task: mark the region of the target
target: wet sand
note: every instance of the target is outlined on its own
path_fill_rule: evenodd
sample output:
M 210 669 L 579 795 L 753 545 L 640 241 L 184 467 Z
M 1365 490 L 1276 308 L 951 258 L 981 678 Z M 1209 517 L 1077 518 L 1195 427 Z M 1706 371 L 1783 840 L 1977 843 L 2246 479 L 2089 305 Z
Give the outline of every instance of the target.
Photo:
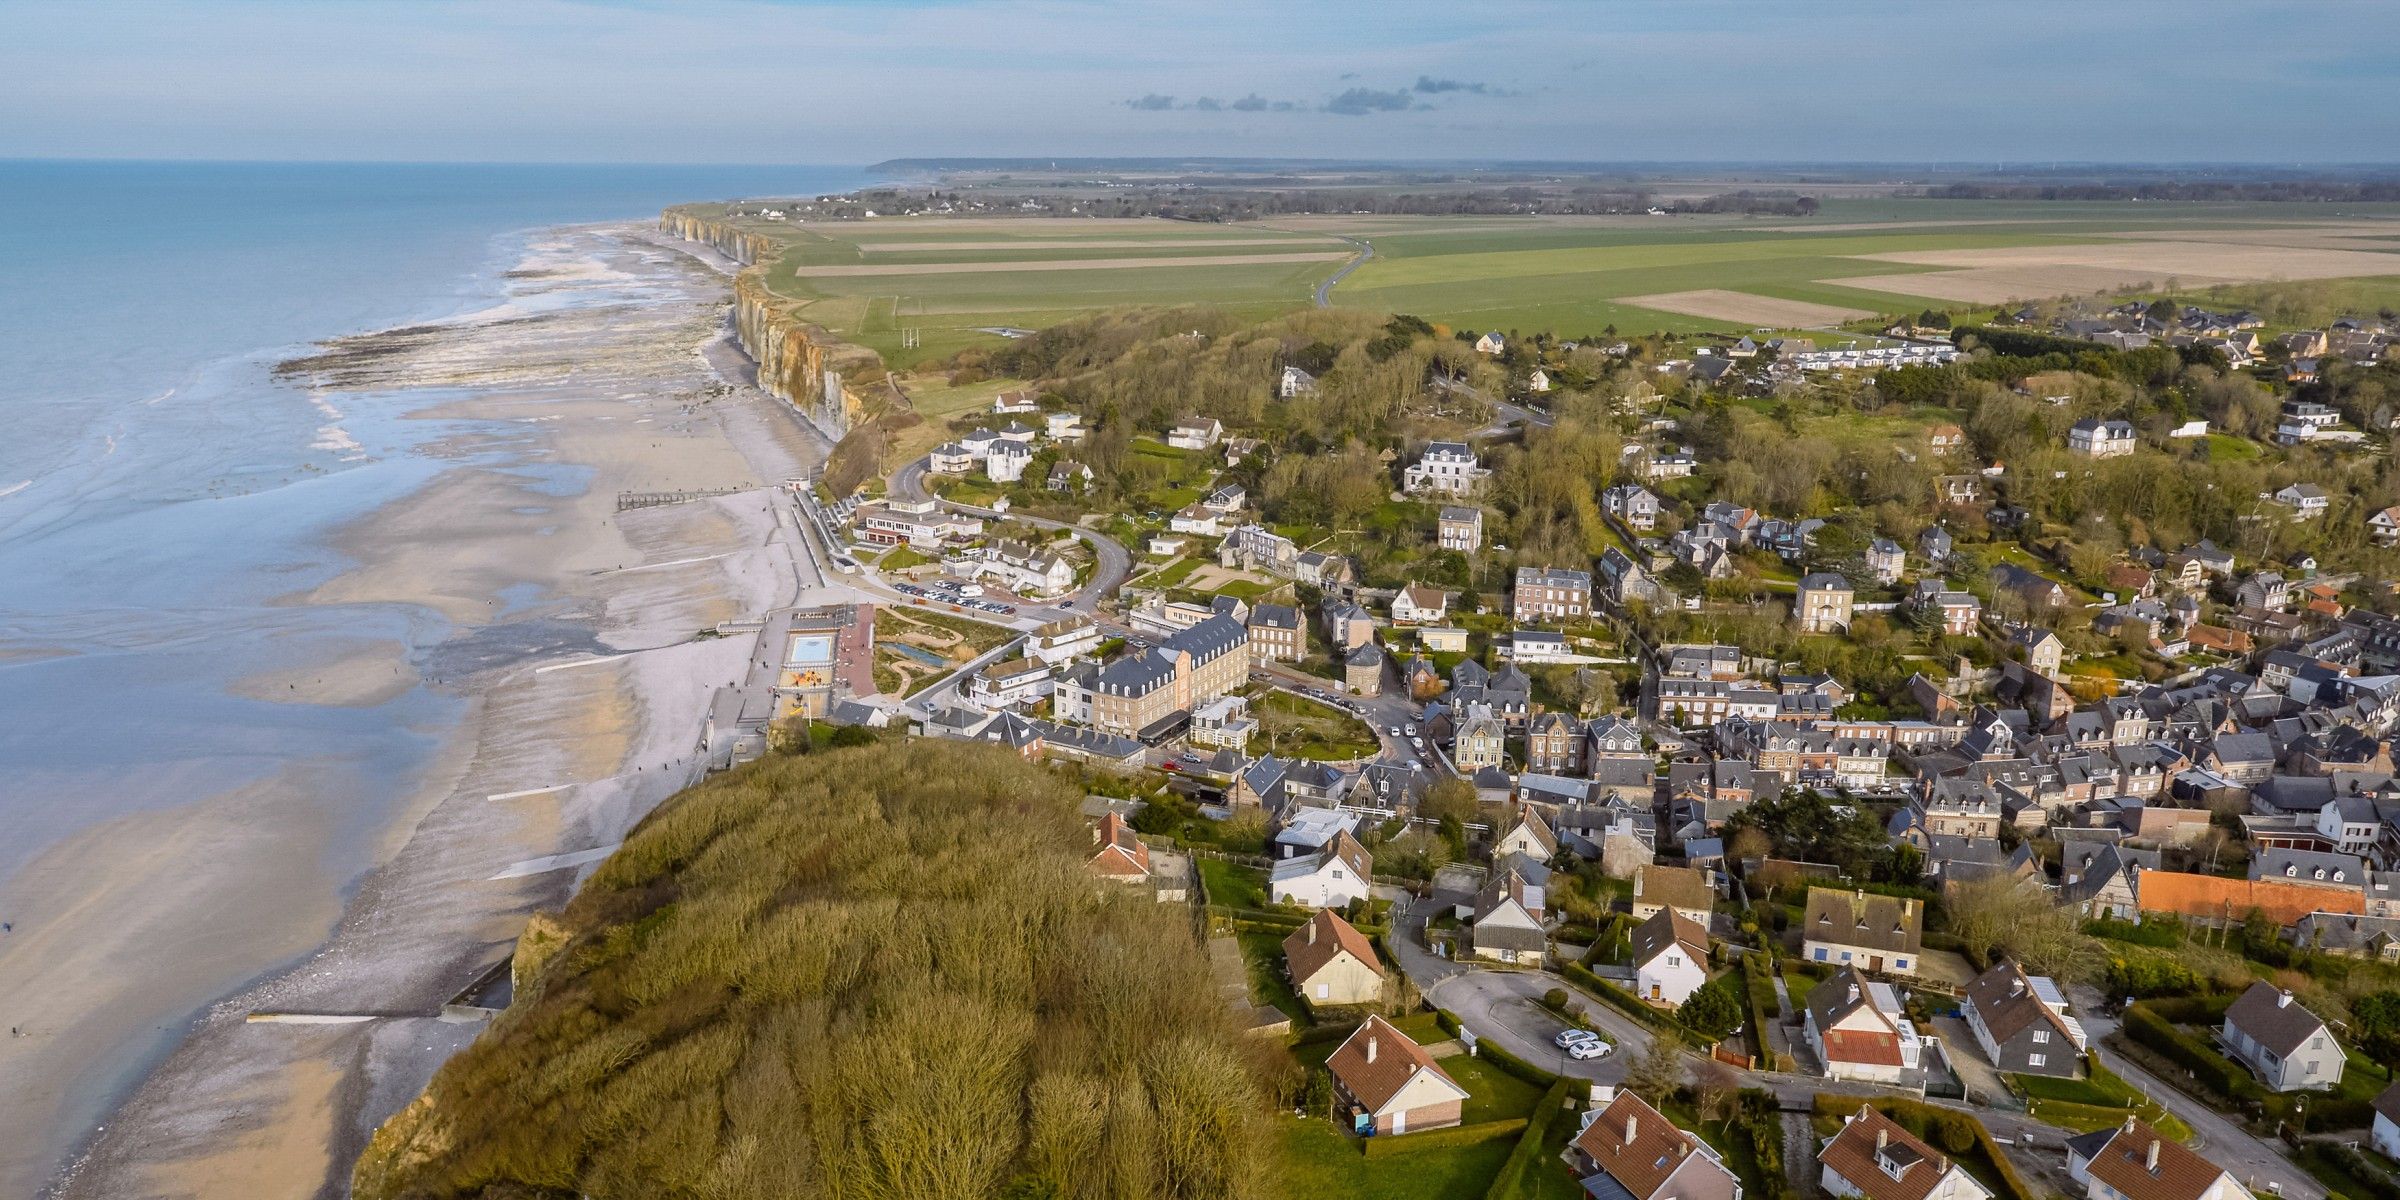
M 697 740 L 713 689 L 743 677 L 753 639 L 699 637 L 713 624 L 791 601 L 797 584 L 763 493 L 617 513 L 617 492 L 749 487 L 785 477 L 820 452 L 771 399 L 717 377 L 700 349 L 721 334 L 727 297 L 723 277 L 634 227 L 559 231 L 536 241 L 518 269 L 519 297 L 487 313 L 386 338 L 343 339 L 290 372 L 328 391 L 435 388 L 419 417 L 444 431 L 433 451 L 450 465 L 427 486 L 346 528 L 336 544 L 356 565 L 290 604 L 406 603 L 446 621 L 444 635 L 417 649 L 363 639 L 330 660 L 266 670 L 239 685 L 244 694 L 299 703 L 371 706 L 420 680 L 466 699 L 466 717 L 441 740 L 406 809 L 374 831 L 376 868 L 360 879 L 334 878 L 317 851 L 343 812 L 344 764 L 290 772 L 246 793 L 112 822 L 53 849 L 12 883 L 5 903 L 19 933 L 0 939 L 0 1005 L 29 1035 L 1 1042 L 0 1195 L 32 1194 L 25 1167 L 78 1143 L 84 1153 L 51 1187 L 59 1197 L 303 1197 L 346 1195 L 349 1165 L 371 1128 L 418 1093 L 435 1067 L 482 1026 L 440 1019 L 443 1003 L 507 956 L 528 913 L 562 904 L 589 863 L 546 870 L 549 857 L 602 850 L 697 771 Z M 87 1067 L 127 1040 L 189 1025 L 175 1050 L 129 1091 Z M 370 1018 L 337 1025 L 254 1020 L 288 1013 Z M 561 306 L 581 288 L 606 288 L 609 303 Z

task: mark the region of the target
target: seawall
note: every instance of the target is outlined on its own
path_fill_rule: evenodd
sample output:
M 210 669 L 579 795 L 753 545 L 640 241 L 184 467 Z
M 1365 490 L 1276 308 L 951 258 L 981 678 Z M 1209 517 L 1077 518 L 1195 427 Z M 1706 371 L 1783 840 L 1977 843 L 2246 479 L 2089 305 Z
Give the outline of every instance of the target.
M 737 340 L 755 363 L 760 388 L 789 404 L 830 442 L 838 443 L 859 420 L 860 402 L 844 381 L 882 377 L 882 360 L 873 351 L 847 343 L 799 316 L 797 303 L 768 289 L 765 276 L 783 254 L 784 242 L 687 209 L 671 208 L 661 213 L 660 230 L 672 236 L 706 245 L 742 266 L 734 277 L 732 319 Z

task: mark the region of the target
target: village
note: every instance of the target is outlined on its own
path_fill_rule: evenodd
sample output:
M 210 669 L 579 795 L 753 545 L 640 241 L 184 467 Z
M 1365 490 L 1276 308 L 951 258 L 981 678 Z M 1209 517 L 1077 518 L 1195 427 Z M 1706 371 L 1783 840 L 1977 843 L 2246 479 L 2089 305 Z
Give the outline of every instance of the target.
M 1375 476 L 1371 521 L 1413 523 L 1421 575 L 1396 577 L 1355 539 L 1268 511 L 1258 464 L 1275 446 L 1216 417 L 1179 417 L 1131 436 L 1149 488 L 1097 500 L 1089 415 L 1039 388 L 1006 388 L 885 479 L 845 497 L 797 480 L 787 498 L 838 604 L 780 614 L 764 643 L 783 656 L 774 687 L 724 696 L 709 747 L 723 762 L 858 729 L 990 743 L 1086 776 L 1097 874 L 1194 910 L 1234 1006 L 1324 1076 L 1328 1137 L 1521 1144 L 1509 1177 L 1551 1171 L 1576 1194 L 1976 1196 L 2224 1200 L 2242 1190 L 2311 1198 L 2385 1176 L 2365 1155 L 2400 1156 L 2400 886 L 2400 798 L 2389 743 L 2400 714 L 2400 625 L 2372 554 L 2400 540 L 2400 513 L 2295 480 L 2249 505 L 2276 529 L 2250 543 L 2043 547 L 2018 468 L 1983 460 L 1960 421 L 1924 420 L 1894 450 L 1926 483 L 1912 537 L 1836 509 L 1775 514 L 1710 495 L 1707 452 L 1679 441 L 1667 397 L 1638 385 L 1615 407 L 1628 436 L 1594 495 L 1598 552 L 1533 564 L 1494 541 L 1500 454 L 1554 433 L 1554 345 L 1506 370 L 1504 338 L 1459 338 L 1486 366 L 1427 389 L 1456 433 L 1347 462 Z M 2168 454 L 2208 428 L 2088 414 L 2086 383 L 2049 376 L 2063 419 L 2043 466 Z M 1952 343 L 1819 364 L 1813 344 L 1745 339 L 1697 358 L 1859 378 L 1963 362 Z M 2363 448 L 2325 403 L 2287 397 L 2259 445 Z M 1307 404 L 1318 378 L 1288 364 L 1271 381 L 1276 402 Z M 1744 374 L 1674 380 L 1684 412 Z M 2328 545 L 2272 535 L 2338 520 L 2359 526 Z

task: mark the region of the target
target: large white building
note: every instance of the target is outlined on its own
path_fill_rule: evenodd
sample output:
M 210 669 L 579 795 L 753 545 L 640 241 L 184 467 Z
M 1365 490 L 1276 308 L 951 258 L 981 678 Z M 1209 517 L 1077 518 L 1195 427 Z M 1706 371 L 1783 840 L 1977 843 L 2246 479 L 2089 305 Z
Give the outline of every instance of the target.
M 1432 442 L 1419 460 L 1405 469 L 1403 476 L 1403 489 L 1413 494 L 1434 493 L 1458 495 L 1468 494 L 1479 488 L 1492 472 L 1480 465 L 1478 457 L 1465 442 Z

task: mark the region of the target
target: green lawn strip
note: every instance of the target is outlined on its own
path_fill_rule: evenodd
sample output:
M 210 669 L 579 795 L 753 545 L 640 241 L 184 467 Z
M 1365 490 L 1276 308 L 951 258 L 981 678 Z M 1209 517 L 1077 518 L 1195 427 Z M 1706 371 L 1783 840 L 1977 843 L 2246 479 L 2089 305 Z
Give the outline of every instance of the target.
M 1512 1075 L 1477 1057 L 1460 1054 L 1436 1061 L 1439 1066 L 1471 1094 L 1462 1109 L 1462 1124 L 1473 1124 L 1529 1116 L 1542 1092 L 1541 1087 Z
M 1285 977 L 1283 967 L 1282 935 L 1272 933 L 1243 931 L 1236 936 L 1248 971 L 1251 996 L 1254 1002 L 1269 1005 L 1283 1012 L 1299 1025 L 1309 1024 L 1312 1020 L 1310 1011 Z
M 1263 870 L 1213 858 L 1199 858 L 1201 876 L 1210 904 L 1239 909 L 1267 907 L 1266 874 Z
M 1362 1155 L 1357 1140 L 1344 1135 L 1322 1118 L 1276 1118 L 1281 1125 L 1274 1139 L 1275 1169 L 1269 1172 L 1276 1194 L 1289 1200 L 1450 1200 L 1481 1195 L 1514 1148 L 1514 1139 L 1499 1139 L 1460 1146 L 1429 1145 L 1371 1158 Z M 1414 1135 L 1406 1135 L 1393 1141 L 1405 1144 Z
M 1339 761 L 1370 756 L 1380 747 L 1372 729 L 1351 715 L 1320 703 L 1280 691 L 1270 691 L 1257 703 L 1261 743 L 1271 754 L 1320 761 Z

